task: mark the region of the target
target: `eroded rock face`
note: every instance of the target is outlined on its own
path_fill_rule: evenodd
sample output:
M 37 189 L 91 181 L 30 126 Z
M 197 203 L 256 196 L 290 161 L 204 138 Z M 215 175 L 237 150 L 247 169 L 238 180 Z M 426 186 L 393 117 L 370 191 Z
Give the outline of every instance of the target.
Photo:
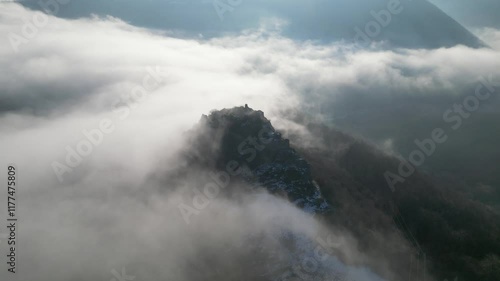
M 310 166 L 294 149 L 290 147 L 289 140 L 283 138 L 281 134 L 274 129 L 270 122 L 264 115 L 262 111 L 255 111 L 246 106 L 214 111 L 208 116 L 202 116 L 199 126 L 196 130 L 204 132 L 194 138 L 192 147 L 203 149 L 189 152 L 190 162 L 204 163 L 214 169 L 227 172 L 233 178 L 244 181 L 255 187 L 261 186 L 267 189 L 270 193 L 287 197 L 292 202 L 306 211 L 315 213 L 331 211 L 331 207 L 322 196 L 319 188 L 312 178 Z

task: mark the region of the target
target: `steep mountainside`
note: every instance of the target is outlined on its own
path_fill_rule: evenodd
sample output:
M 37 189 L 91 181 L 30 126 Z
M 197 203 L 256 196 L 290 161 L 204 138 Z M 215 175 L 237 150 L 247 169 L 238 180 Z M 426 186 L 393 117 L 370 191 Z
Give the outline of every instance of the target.
M 321 125 L 310 125 L 307 131 L 315 137 L 320 145 L 313 147 L 304 147 L 297 149 L 311 165 L 314 179 L 318 182 L 324 195 L 343 215 L 329 217 L 334 221 L 338 222 L 354 232 L 359 239 L 367 242 L 367 248 L 383 252 L 385 249 L 377 249 L 378 244 L 367 233 L 374 231 L 379 233 L 390 232 L 391 225 L 396 225 L 410 243 L 414 246 L 420 266 L 424 265 L 439 279 L 453 279 L 455 275 L 461 280 L 500 280 L 500 217 L 487 206 L 469 199 L 456 189 L 437 185 L 434 179 L 417 171 L 403 182 L 399 184 L 393 193 L 384 177 L 385 171 L 398 171 L 399 160 L 388 156 L 365 143 L 331 128 Z M 300 148 L 302 135 L 291 133 L 287 136 Z M 407 269 L 411 261 L 407 260 Z
M 196 165 L 200 163 L 206 163 L 210 168 L 223 171 L 228 170 L 240 170 L 236 178 L 256 186 L 263 186 L 271 193 L 286 197 L 297 206 L 309 212 L 318 213 L 328 212 L 331 208 L 322 197 L 317 184 L 313 181 L 309 164 L 289 145 L 289 141 L 285 139 L 272 126 L 261 111 L 255 111 L 247 107 L 213 111 L 209 116 L 203 116 L 197 129 L 192 133 L 197 134 L 199 130 L 205 132 L 193 139 L 189 147 L 203 148 L 203 152 L 188 150 L 185 155 L 189 160 L 190 165 Z
M 355 263 L 368 265 L 381 275 L 389 279 L 408 275 L 408 271 L 418 278 L 436 276 L 437 280 L 457 277 L 461 280 L 499 280 L 500 234 L 500 218 L 482 204 L 469 200 L 453 189 L 441 187 L 433 183 L 433 179 L 417 171 L 392 193 L 383 175 L 386 170 L 397 170 L 399 161 L 378 151 L 369 145 L 337 130 L 320 125 L 308 124 L 305 132 L 286 131 L 285 135 L 291 140 L 291 144 L 274 128 L 261 111 L 255 111 L 245 106 L 211 112 L 209 116 L 203 116 L 200 122 L 189 134 L 191 140 L 184 153 L 186 164 L 183 171 L 176 171 L 176 175 L 186 175 L 186 169 L 200 168 L 221 171 L 237 171 L 225 193 L 229 198 L 239 182 L 249 184 L 254 190 L 262 187 L 272 194 L 286 198 L 304 211 L 314 213 L 332 229 L 341 229 L 349 233 L 358 240 L 358 250 L 366 254 L 365 260 L 349 260 Z M 337 255 L 343 260 L 349 261 L 348 255 L 339 251 Z M 307 123 L 298 118 L 297 123 Z

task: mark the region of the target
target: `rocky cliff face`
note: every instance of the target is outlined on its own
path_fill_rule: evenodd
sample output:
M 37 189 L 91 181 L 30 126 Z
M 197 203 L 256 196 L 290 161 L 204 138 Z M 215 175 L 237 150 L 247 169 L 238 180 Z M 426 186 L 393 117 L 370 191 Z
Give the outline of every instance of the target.
M 237 180 L 241 180 L 255 187 L 264 187 L 271 193 L 288 198 L 294 204 L 308 212 L 321 213 L 331 211 L 331 207 L 322 196 L 318 185 L 312 178 L 310 165 L 291 147 L 288 140 L 283 138 L 281 134 L 275 130 L 262 111 L 256 111 L 246 106 L 214 111 L 209 116 L 203 115 L 196 130 L 205 132 L 194 139 L 191 147 L 202 148 L 202 151 L 188 151 L 188 157 L 194 162 L 208 164 L 211 168 L 223 171 L 239 170 L 234 176 Z

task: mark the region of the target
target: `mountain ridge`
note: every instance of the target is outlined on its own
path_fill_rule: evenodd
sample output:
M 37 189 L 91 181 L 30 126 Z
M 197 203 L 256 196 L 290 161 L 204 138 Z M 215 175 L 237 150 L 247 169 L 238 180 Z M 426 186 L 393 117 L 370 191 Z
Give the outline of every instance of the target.
M 189 132 L 190 138 L 184 156 L 189 159 L 186 168 L 198 166 L 209 170 L 224 171 L 232 160 L 240 163 L 232 168 L 242 168 L 246 171 L 235 177 L 225 192 L 231 194 L 240 181 L 249 184 L 252 190 L 263 188 L 272 194 L 286 199 L 306 212 L 312 212 L 331 229 L 344 229 L 358 240 L 360 250 L 369 257 L 371 268 L 389 280 L 406 276 L 410 259 L 428 270 L 419 269 L 419 277 L 435 275 L 438 280 L 456 275 L 462 280 L 496 280 L 500 273 L 499 269 L 483 267 L 500 257 L 500 224 L 496 215 L 479 203 L 470 200 L 454 190 L 438 186 L 431 177 L 418 171 L 392 193 L 383 176 L 385 170 L 397 167 L 398 159 L 385 154 L 363 141 L 326 126 L 296 119 L 306 129 L 307 135 L 290 130 L 275 129 L 261 111 L 256 111 L 246 106 L 213 111 L 202 117 L 198 125 Z M 317 144 L 302 145 L 305 137 L 315 137 Z M 349 260 L 345 253 L 337 252 L 338 257 Z M 451 247 L 442 247 L 444 241 Z M 392 247 L 386 247 L 386 243 L 391 243 Z M 361 260 L 352 262 L 364 264 Z M 384 259 L 376 258 L 384 255 Z

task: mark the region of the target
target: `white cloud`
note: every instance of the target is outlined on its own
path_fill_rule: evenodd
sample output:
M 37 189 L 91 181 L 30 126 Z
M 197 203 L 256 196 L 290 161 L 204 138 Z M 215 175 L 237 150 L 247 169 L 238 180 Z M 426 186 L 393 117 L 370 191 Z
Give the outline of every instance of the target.
M 492 28 L 482 28 L 474 30 L 474 32 L 479 38 L 485 42 L 491 47 L 498 51 L 500 51 L 500 30 L 499 30 Z

